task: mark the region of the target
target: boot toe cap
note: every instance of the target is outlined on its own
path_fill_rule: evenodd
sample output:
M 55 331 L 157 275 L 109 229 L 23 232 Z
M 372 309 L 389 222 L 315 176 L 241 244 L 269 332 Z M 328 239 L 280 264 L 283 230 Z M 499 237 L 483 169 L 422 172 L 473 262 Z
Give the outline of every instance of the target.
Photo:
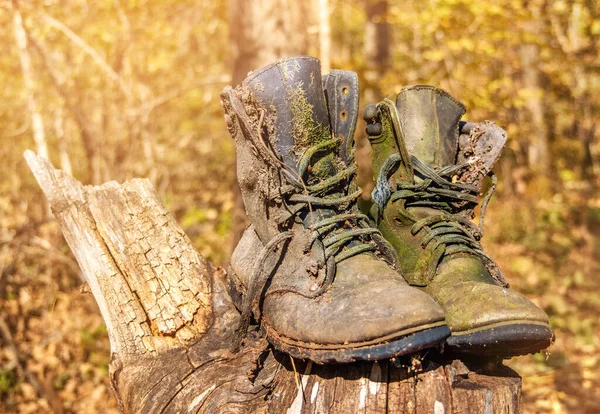
M 327 292 L 314 300 L 292 293 L 267 297 L 264 303 L 264 314 L 266 324 L 279 335 L 300 342 L 327 345 L 352 345 L 381 342 L 443 324 L 444 315 L 442 310 L 429 295 L 407 285 L 384 279 L 348 286 L 336 281 Z
M 480 282 L 464 282 L 436 289 L 431 293 L 444 309 L 446 313 L 446 319 L 450 328 L 454 332 L 466 331 L 481 328 L 492 325 L 516 323 L 548 324 L 548 318 L 544 311 L 522 295 L 509 289 L 496 285 Z

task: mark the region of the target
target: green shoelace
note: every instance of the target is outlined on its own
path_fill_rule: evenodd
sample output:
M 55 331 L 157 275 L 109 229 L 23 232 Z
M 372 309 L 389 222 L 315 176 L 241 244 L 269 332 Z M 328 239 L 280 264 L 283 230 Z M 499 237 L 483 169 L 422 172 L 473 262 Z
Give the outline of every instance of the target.
M 398 168 L 401 158 L 399 154 L 394 153 L 384 162 L 371 197 L 378 208 L 378 221 L 387 202 L 404 201 L 404 207 L 427 207 L 441 210 L 442 213 L 419 219 L 409 216 L 415 223 L 411 227 L 411 235 L 422 234 L 421 247 L 432 251 L 432 259 L 428 271 L 429 281 L 435 277 L 437 268 L 444 256 L 462 253 L 477 255 L 492 268 L 497 268 L 494 261 L 483 251 L 480 241 L 483 235 L 483 225 L 486 207 L 496 187 L 496 177 L 492 175 L 492 186 L 485 196 L 482 205 L 479 226 L 477 226 L 464 215 L 465 211 L 471 210 L 478 204 L 478 190 L 476 186 L 452 182 L 452 177 L 456 171 L 464 168 L 467 164 L 447 166 L 436 171 L 424 164 L 416 156 L 411 156 L 411 161 L 415 174 L 421 180 L 417 183 L 398 181 L 396 192 L 391 189 L 388 180 L 392 173 Z M 493 274 L 494 280 L 502 276 Z
M 278 219 L 279 225 L 302 212 L 308 210 L 311 218 L 316 217 L 312 214 L 313 207 L 338 207 L 340 211 L 345 211 L 360 197 L 362 190 L 358 188 L 350 194 L 343 195 L 344 191 L 326 195 L 339 186 L 346 187 L 343 182 L 351 179 L 357 173 L 357 166 L 350 157 L 349 166 L 335 174 L 311 186 L 306 186 L 301 178 L 306 174 L 312 159 L 317 153 L 334 150 L 342 141 L 334 138 L 320 143 L 307 149 L 298 162 L 298 174 L 291 174 L 287 168 L 283 170 L 286 174 L 290 185 L 282 187 L 279 194 L 271 198 L 272 201 L 281 198 L 285 199 L 285 204 L 289 206 L 288 215 Z M 377 229 L 370 226 L 368 217 L 360 213 L 338 213 L 312 222 L 309 227 L 312 231 L 311 242 L 319 240 L 323 243 L 325 250 L 325 257 L 327 261 L 331 259 L 338 263 L 348 258 L 364 252 L 376 250 L 374 244 L 361 242 L 359 237 L 379 233 Z M 344 224 L 355 222 L 354 228 L 349 228 Z M 353 245 L 346 249 L 341 249 L 354 240 Z

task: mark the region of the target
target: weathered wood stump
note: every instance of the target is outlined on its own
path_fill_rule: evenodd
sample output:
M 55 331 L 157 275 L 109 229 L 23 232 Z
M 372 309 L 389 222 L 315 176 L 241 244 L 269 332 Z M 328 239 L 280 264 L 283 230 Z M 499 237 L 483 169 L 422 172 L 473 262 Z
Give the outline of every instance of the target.
M 239 315 L 225 289 L 225 270 L 212 266 L 194 250 L 191 242 L 162 203 L 148 180 L 134 179 L 121 185 L 111 182 L 98 186 L 85 186 L 62 171 L 54 169 L 48 161 L 29 151 L 24 155 L 47 198 L 102 313 L 110 338 L 112 358 L 110 366 L 111 385 L 123 412 L 282 413 L 378 413 L 382 412 L 433 413 L 461 412 L 476 413 L 515 413 L 519 411 L 521 378 L 498 361 L 462 362 L 434 351 L 395 360 L 341 365 L 318 365 L 298 360 L 272 350 L 259 331 L 249 332 L 240 351 L 235 354 L 229 351 L 232 336 L 239 320 Z

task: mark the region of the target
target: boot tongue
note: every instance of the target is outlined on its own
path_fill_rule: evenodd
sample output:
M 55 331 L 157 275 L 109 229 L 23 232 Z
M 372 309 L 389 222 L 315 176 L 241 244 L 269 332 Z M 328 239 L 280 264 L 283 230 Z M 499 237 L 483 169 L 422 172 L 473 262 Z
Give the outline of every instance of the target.
M 282 60 L 252 73 L 242 84 L 240 90 L 248 112 L 256 112 L 248 114 L 257 120 L 257 127 L 260 127 L 263 138 L 283 160 L 286 164 L 295 169 L 300 158 L 307 148 L 331 138 L 330 125 L 322 84 L 320 63 L 318 59 L 307 57 L 295 57 Z
M 404 87 L 398 95 L 396 101 L 400 125 L 406 148 L 409 154 L 416 157 L 426 165 L 436 170 L 456 163 L 459 140 L 459 120 L 465 112 L 465 107 L 454 99 L 446 92 L 433 86 L 421 85 Z M 441 213 L 438 209 L 427 207 L 415 206 L 408 210 L 418 219 Z
M 453 99 L 447 92 L 431 86 L 423 85 L 404 87 L 398 95 L 396 101 L 400 125 L 408 153 L 416 157 L 430 167 L 436 169 L 455 164 L 458 150 L 459 126 L 460 119 L 465 112 L 465 106 Z
M 489 173 L 499 157 L 507 139 L 505 131 L 488 121 L 477 124 L 464 123 L 461 133 L 460 119 L 465 112 L 465 106 L 458 102 L 445 91 L 431 86 L 419 85 L 403 88 L 397 96 L 396 102 L 401 130 L 408 153 L 435 170 L 456 164 L 465 165 L 454 174 L 457 183 L 472 185 L 481 190 L 484 177 Z M 438 209 L 427 207 L 409 207 L 411 213 L 420 219 L 440 212 Z

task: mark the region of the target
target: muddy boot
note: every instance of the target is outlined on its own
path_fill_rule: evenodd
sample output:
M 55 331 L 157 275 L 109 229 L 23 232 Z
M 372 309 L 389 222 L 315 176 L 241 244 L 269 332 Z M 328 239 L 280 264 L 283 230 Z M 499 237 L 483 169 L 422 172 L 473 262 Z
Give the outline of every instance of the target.
M 357 210 L 356 201 L 361 192 L 354 180 L 357 168 L 354 160 L 353 135 L 358 104 L 357 78 L 354 73 L 335 71 L 325 79 L 326 101 L 318 59 L 297 57 L 281 61 L 254 72 L 235 89 L 226 88 L 221 95 L 228 128 L 236 143 L 238 178 L 251 227 L 247 229 L 233 255 L 229 272 L 230 292 L 243 316 L 238 336 L 244 337 L 252 313 L 265 330 L 268 339 L 276 348 L 298 358 L 306 358 L 319 363 L 376 360 L 435 346 L 449 336 L 442 309 L 427 294 L 409 286 L 397 273 L 395 254 L 376 229 L 370 226 L 367 217 Z
M 498 266 L 483 250 L 480 240 L 483 234 L 483 220 L 488 201 L 495 188 L 495 177 L 490 173 L 506 141 L 506 135 L 502 129 L 489 122 L 474 124 L 459 122 L 466 108 L 444 91 L 430 86 L 412 86 L 402 89 L 395 103 L 387 99 L 376 105 L 368 105 L 364 114 L 373 154 L 373 167 L 376 184 L 372 196 L 374 204 L 370 212 L 384 237 L 392 244 L 399 258 L 401 272 L 411 285 L 420 287 L 437 301 L 446 312 L 446 320 L 453 334 L 445 343 L 458 352 L 507 356 L 537 352 L 549 346 L 554 339 L 546 314 L 522 295 L 510 290 Z M 478 226 L 471 221 L 484 180 L 488 175 L 493 176 L 492 185 L 482 203 L 480 222 Z

